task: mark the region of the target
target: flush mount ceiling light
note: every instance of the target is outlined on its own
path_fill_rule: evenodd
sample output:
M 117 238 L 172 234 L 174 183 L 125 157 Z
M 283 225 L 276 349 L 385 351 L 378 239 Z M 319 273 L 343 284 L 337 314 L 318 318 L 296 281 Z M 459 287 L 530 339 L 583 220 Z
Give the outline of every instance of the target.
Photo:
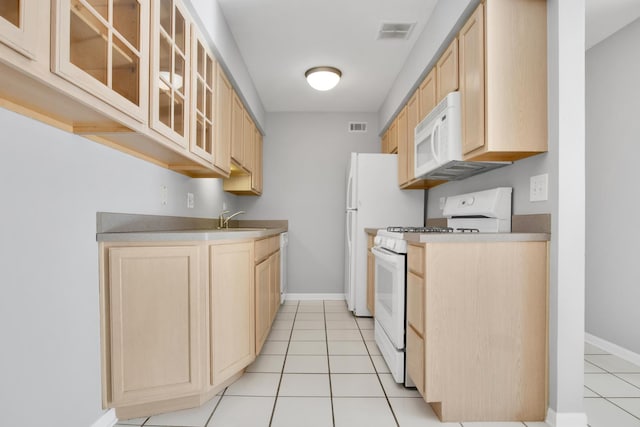
M 338 83 L 342 75 L 340 70 L 336 68 L 327 66 L 321 66 L 319 67 L 313 67 L 305 72 L 305 76 L 310 86 L 319 91 L 326 91 L 335 87 Z

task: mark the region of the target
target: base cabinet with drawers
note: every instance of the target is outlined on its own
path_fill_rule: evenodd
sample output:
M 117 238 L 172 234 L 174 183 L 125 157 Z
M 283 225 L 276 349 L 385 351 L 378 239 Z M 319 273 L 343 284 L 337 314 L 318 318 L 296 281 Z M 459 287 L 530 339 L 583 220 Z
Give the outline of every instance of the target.
M 100 286 L 103 407 L 115 409 L 119 419 L 132 418 L 199 406 L 239 377 L 260 351 L 279 307 L 279 235 L 258 239 L 182 242 L 100 242 Z
M 429 403 L 442 421 L 541 421 L 545 419 L 547 404 L 547 294 L 548 273 L 546 241 L 518 242 L 429 243 L 410 244 L 408 252 L 406 357 L 408 374 L 425 400 Z

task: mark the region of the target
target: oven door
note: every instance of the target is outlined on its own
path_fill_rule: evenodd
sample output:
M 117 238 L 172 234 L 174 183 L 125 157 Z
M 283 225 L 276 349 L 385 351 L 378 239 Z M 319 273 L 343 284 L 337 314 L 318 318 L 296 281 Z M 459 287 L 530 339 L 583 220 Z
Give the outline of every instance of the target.
M 373 247 L 372 251 L 375 257 L 375 314 L 376 322 L 380 324 L 389 340 L 397 350 L 403 350 L 405 343 L 405 273 L 406 255 L 396 253 L 377 247 Z

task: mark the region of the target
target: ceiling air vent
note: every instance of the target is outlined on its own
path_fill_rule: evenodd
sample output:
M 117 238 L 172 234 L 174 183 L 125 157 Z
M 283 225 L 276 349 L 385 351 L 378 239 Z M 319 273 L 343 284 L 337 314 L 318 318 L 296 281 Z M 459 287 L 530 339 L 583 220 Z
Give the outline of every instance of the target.
M 349 132 L 366 132 L 367 130 L 367 123 L 365 122 L 349 122 Z
M 384 39 L 406 40 L 410 37 L 411 32 L 415 25 L 415 23 L 391 23 L 387 22 L 381 24 L 377 39 L 381 40 Z

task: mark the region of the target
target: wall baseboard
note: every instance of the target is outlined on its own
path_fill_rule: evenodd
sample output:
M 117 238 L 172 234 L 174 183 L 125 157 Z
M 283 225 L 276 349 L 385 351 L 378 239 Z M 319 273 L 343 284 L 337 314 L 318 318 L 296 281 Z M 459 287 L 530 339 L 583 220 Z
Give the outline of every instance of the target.
M 92 424 L 91 427 L 113 427 L 116 423 L 118 421 L 116 416 L 115 409 L 110 409 L 104 413 L 101 417 Z
M 585 413 L 557 413 L 549 407 L 547 414 L 545 422 L 552 427 L 587 427 L 587 417 Z
M 305 293 L 288 293 L 285 297 L 286 300 L 345 300 L 345 295 L 342 293 L 329 293 L 325 294 Z
M 617 356 L 630 362 L 640 366 L 640 354 L 634 352 L 618 345 L 588 333 L 585 333 L 585 341 L 602 349 L 608 352 L 613 355 Z

